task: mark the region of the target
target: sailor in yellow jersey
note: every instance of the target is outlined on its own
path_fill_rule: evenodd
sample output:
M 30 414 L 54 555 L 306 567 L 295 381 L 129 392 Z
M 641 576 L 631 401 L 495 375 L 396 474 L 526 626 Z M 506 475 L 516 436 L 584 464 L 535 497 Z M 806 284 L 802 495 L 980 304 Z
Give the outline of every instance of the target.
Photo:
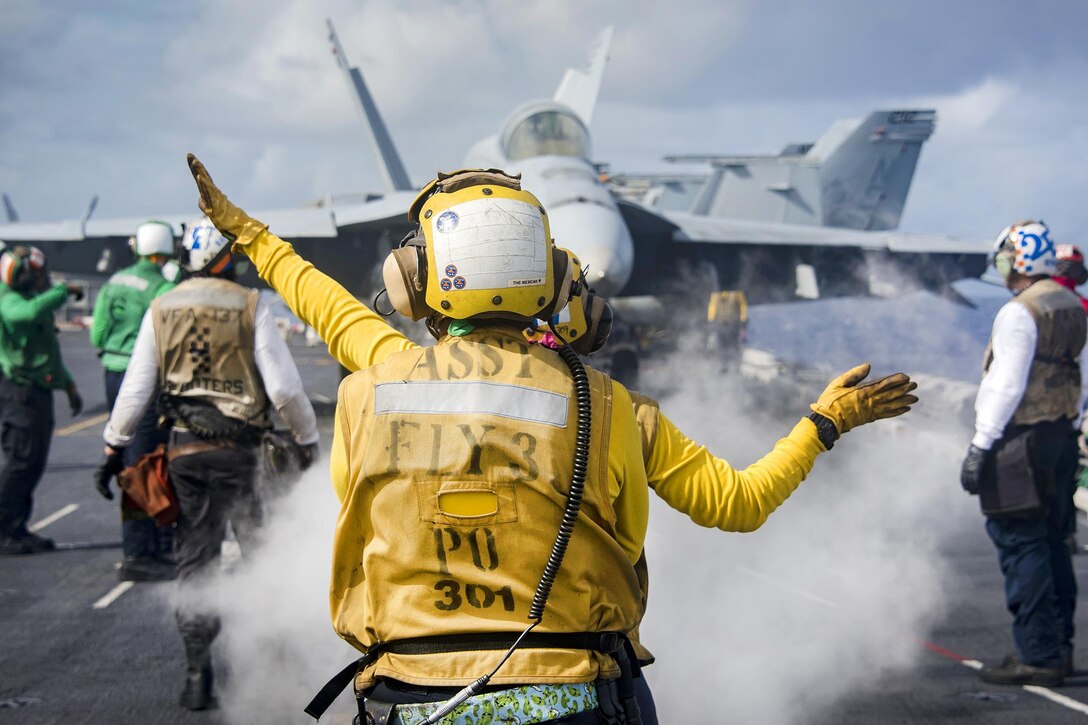
M 334 282 L 296 255 L 291 247 L 230 203 L 212 183 L 202 165 L 191 159 L 206 214 L 255 261 L 259 274 L 281 293 L 292 310 L 322 336 L 334 357 L 350 370 L 378 369 L 363 377 L 351 376 L 342 388 L 332 463 L 333 482 L 345 507 L 338 533 L 332 592 L 334 618 L 339 633 L 362 650 L 378 641 L 449 630 L 480 631 L 482 612 L 504 635 L 516 627 L 502 612 L 522 611 L 526 582 L 491 578 L 489 586 L 452 576 L 455 558 L 460 567 L 467 546 L 476 573 L 498 564 L 499 549 L 475 528 L 471 539 L 457 528 L 436 526 L 459 515 L 482 516 L 474 507 L 488 500 L 487 520 L 501 528 L 516 486 L 546 496 L 523 479 L 542 477 L 541 455 L 557 479 L 571 447 L 562 437 L 525 435 L 525 423 L 506 428 L 471 415 L 455 429 L 471 455 L 461 464 L 485 479 L 459 482 L 465 490 L 446 489 L 447 454 L 442 443 L 449 427 L 431 410 L 404 410 L 403 396 L 382 388 L 392 379 L 447 386 L 455 380 L 529 376 L 535 389 L 557 394 L 570 387 L 555 376 L 555 355 L 525 343 L 514 326 L 484 322 L 466 334 L 456 320 L 434 348 L 418 348 Z M 640 560 L 646 524 L 645 481 L 668 503 L 701 524 L 739 532 L 757 529 L 808 473 L 815 458 L 843 432 L 863 423 L 904 413 L 917 398 L 908 394 L 915 386 L 902 374 L 860 386 L 869 366 L 862 365 L 835 380 L 813 408 L 815 414 L 803 420 L 761 460 L 741 472 L 684 436 L 657 408 L 657 404 L 591 371 L 594 412 L 604 408 L 609 424 L 605 431 L 595 413 L 591 450 L 605 450 L 590 467 L 599 493 L 581 513 L 607 535 L 578 544 L 607 552 L 614 564 L 605 580 L 582 569 L 581 556 L 573 555 L 559 573 L 560 590 L 584 589 L 586 576 L 601 606 L 591 616 L 594 631 L 613 628 L 625 634 L 633 632 L 643 614 L 642 587 L 632 565 Z M 408 457 L 428 458 L 414 463 L 438 482 L 415 484 L 436 489 L 419 494 L 419 518 L 438 527 L 428 532 L 427 554 L 405 545 L 405 531 L 395 533 L 397 556 L 440 556 L 437 569 L 448 577 L 428 588 L 418 575 L 393 577 L 426 594 L 455 613 L 454 619 L 413 612 L 407 628 L 373 613 L 361 616 L 367 596 L 378 597 L 370 569 L 386 580 L 399 570 L 368 565 L 371 550 L 382 538 L 358 524 L 361 517 L 373 522 L 379 497 L 366 500 L 376 481 L 402 480 Z M 381 653 L 360 672 L 356 685 L 365 691 L 377 684 L 388 697 L 389 681 L 433 686 L 440 700 L 490 667 L 498 653 L 487 651 Z M 614 659 L 588 647 L 582 652 L 539 644 L 514 652 L 493 683 L 585 683 L 599 676 L 612 681 L 618 673 Z M 544 532 L 528 526 L 524 536 L 504 536 L 503 552 L 520 551 L 518 567 L 533 571 Z M 456 187 L 441 178 L 426 189 L 412 209 L 416 216 L 430 202 L 435 212 L 452 205 L 434 200 L 483 186 Z M 549 607 L 549 624 L 565 632 L 582 625 L 566 590 Z M 398 409 L 400 417 L 385 431 L 371 425 L 375 409 Z M 408 613 L 418 605 L 399 601 L 383 610 Z M 493 174 L 482 183 L 502 186 Z M 521 318 L 540 315 L 539 305 Z M 470 579 L 472 567 L 458 571 Z M 390 519 L 397 508 L 382 509 Z M 374 458 L 379 447 L 386 458 Z

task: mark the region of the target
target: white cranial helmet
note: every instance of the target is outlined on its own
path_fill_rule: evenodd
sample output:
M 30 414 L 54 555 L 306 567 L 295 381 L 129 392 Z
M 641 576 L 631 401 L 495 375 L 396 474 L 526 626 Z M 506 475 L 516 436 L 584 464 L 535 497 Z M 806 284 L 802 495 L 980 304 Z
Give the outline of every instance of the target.
M 132 249 L 135 254 L 142 257 L 155 255 L 172 256 L 174 252 L 174 236 L 172 227 L 167 223 L 160 221 L 150 221 L 140 225 L 132 242 Z
M 1013 272 L 1027 276 L 1055 274 L 1057 267 L 1057 257 L 1054 242 L 1049 238 L 1050 231 L 1043 221 L 1025 220 L 1006 227 L 998 236 L 994 244 L 994 264 L 1001 276 L 1006 277 Z
M 205 272 L 214 273 L 213 265 L 225 256 L 229 256 L 231 242 L 225 238 L 206 216 L 186 224 L 182 243 L 183 253 L 181 262 L 186 270 L 195 273 Z

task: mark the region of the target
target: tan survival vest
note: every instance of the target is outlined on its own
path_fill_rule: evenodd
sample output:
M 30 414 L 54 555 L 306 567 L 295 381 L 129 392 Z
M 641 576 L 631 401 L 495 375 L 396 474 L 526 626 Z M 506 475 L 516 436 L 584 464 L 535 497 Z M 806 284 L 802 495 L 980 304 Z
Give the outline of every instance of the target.
M 491 327 L 459 338 L 445 337 L 436 346 L 398 353 L 382 364 L 350 375 L 341 386 L 338 424 L 348 451 L 349 483 L 336 533 L 331 601 L 336 632 L 360 649 L 391 640 L 466 633 L 519 633 L 527 626 L 529 606 L 559 527 L 572 472 L 577 414 L 571 374 L 555 351 L 526 343 L 519 333 Z M 592 405 L 591 447 L 585 493 L 578 521 L 537 633 L 631 632 L 643 614 L 638 577 L 616 537 L 616 517 L 608 490 L 608 437 L 612 412 L 611 381 L 605 374 L 589 369 Z M 383 654 L 356 679 L 356 687 L 368 687 L 377 675 L 425 685 L 464 685 L 490 671 L 504 653 L 492 650 L 429 654 Z M 491 684 L 584 682 L 619 675 L 612 658 L 585 650 L 517 649 Z
M 1049 278 L 1035 282 L 1011 301 L 1024 305 L 1036 323 L 1038 334 L 1035 356 L 1030 367 L 1027 386 L 1023 397 L 1010 422 L 1015 425 L 1028 425 L 1065 418 L 1075 421 L 1079 412 L 1078 407 L 1081 391 L 1081 374 L 1079 356 L 1086 339 L 1086 315 L 1076 295 Z M 993 360 L 992 338 L 987 346 L 984 357 L 983 372 L 988 370 Z
M 256 426 L 265 426 L 268 401 L 263 382 L 254 359 L 254 320 L 259 293 L 231 281 L 213 278 L 196 278 L 185 281 L 173 290 L 153 300 L 150 308 L 159 358 L 160 383 L 164 394 L 184 398 L 199 398 L 213 404 L 223 414 L 231 418 L 245 420 Z

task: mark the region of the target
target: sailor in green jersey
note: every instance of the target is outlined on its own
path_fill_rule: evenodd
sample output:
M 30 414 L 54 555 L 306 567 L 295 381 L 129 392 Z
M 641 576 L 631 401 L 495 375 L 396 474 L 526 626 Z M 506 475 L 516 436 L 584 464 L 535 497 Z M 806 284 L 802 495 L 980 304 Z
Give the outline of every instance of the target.
M 112 410 L 128 366 L 143 317 L 154 298 L 176 286 L 164 277 L 162 267 L 173 255 L 175 246 L 173 230 L 166 222 L 150 221 L 140 226 L 129 244 L 138 261 L 112 275 L 100 291 L 95 303 L 90 339 L 99 352 L 104 370 L 107 405 Z M 148 515 L 121 496 L 121 509 L 123 556 L 119 576 L 122 581 L 154 581 L 174 578 L 174 567 L 170 557 L 171 541 Z M 158 427 L 156 406 L 151 406 L 138 424 L 134 439 L 126 449 L 124 464 L 130 466 L 141 456 L 154 450 L 158 444 L 166 442 L 167 433 Z M 114 495 L 107 485 L 98 489 L 105 498 L 112 499 Z
M 28 554 L 55 548 L 52 540 L 30 533 L 26 527 L 32 511 L 32 495 L 44 471 L 54 426 L 52 390 L 66 389 L 73 417 L 81 412 L 83 403 L 72 377 L 62 362 L 53 313 L 64 304 L 68 295 L 82 298 L 82 288 L 68 282 L 51 285 L 43 253 L 35 247 L 13 246 L 0 253 L 0 429 L 4 433 L 0 438 L 0 555 Z

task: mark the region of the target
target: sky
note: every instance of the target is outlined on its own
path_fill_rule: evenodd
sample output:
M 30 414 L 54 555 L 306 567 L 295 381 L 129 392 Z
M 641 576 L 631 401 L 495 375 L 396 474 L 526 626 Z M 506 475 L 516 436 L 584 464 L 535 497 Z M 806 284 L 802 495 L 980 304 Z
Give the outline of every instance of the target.
M 439 169 L 458 168 L 472 143 L 499 130 L 508 113 L 525 101 L 551 96 L 567 66 L 583 66 L 595 38 L 608 24 L 616 26 L 612 52 L 592 126 L 594 159 L 619 172 L 667 171 L 663 155 L 689 153 L 775 153 L 788 142 L 814 141 L 838 118 L 862 117 L 875 108 L 936 108 L 938 128 L 923 150 L 901 225 L 903 231 L 946 233 L 969 239 L 991 239 L 1008 223 L 1028 216 L 1047 220 L 1057 241 L 1088 243 L 1088 220 L 1081 211 L 1088 180 L 1088 73 L 1088 4 L 1080 0 L 1042 0 L 1033 7 L 1010 0 L 922 0 L 894 3 L 794 0 L 604 0 L 590 4 L 558 0 L 267 0 L 144 2 L 136 0 L 0 0 L 0 184 L 25 222 L 79 218 L 92 195 L 100 195 L 96 218 L 196 212 L 184 154 L 194 150 L 236 202 L 251 209 L 300 205 L 333 193 L 383 190 L 359 115 L 329 52 L 324 20 L 333 18 L 350 61 L 362 69 L 414 182 L 421 185 Z

